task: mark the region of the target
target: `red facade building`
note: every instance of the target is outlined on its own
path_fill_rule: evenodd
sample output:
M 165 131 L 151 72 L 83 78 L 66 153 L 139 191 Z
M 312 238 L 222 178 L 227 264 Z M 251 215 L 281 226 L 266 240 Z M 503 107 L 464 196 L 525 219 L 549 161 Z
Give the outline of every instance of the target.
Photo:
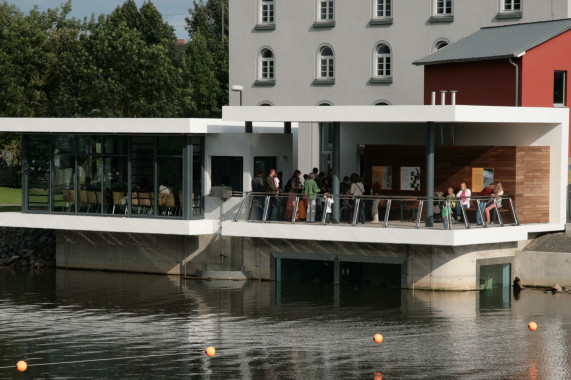
M 479 31 L 424 58 L 413 63 L 425 66 L 424 83 L 424 104 L 431 104 L 432 92 L 436 92 L 436 103 L 440 104 L 442 90 L 456 90 L 456 104 L 463 105 L 513 106 L 536 107 L 568 107 L 570 86 L 568 75 L 571 71 L 571 19 L 483 28 Z M 447 103 L 452 98 L 447 93 Z

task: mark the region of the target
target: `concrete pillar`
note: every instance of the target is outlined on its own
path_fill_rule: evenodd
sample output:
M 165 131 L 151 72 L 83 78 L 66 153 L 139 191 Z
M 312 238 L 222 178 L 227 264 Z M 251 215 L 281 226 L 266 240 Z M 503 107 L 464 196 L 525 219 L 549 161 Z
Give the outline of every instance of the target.
M 340 191 L 340 122 L 334 122 L 332 130 L 332 167 L 333 171 L 332 184 L 332 190 L 333 194 L 338 195 Z M 339 197 L 334 197 L 334 201 L 333 205 L 331 219 L 332 217 L 332 223 L 340 223 L 340 204 L 341 202 Z
M 338 256 L 336 256 L 334 262 L 334 284 L 336 285 L 340 284 L 340 261 Z
M 185 144 L 183 148 L 183 194 L 184 200 L 182 203 L 182 211 L 183 219 L 191 219 L 192 213 L 192 194 L 193 190 L 192 186 L 193 170 L 193 161 L 192 140 L 192 136 L 186 136 L 185 140 Z
M 426 197 L 434 197 L 434 156 L 435 134 L 435 129 L 434 122 L 428 122 L 427 125 L 426 154 Z M 426 215 L 425 222 L 426 227 L 433 227 L 433 202 L 429 199 L 425 204 Z

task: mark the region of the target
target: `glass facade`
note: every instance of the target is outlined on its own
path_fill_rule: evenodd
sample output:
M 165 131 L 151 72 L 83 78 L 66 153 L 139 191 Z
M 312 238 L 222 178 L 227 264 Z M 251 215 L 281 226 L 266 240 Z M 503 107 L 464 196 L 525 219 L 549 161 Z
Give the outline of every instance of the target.
M 202 195 L 204 137 L 198 136 L 64 135 L 24 135 L 24 212 L 42 212 L 118 216 L 199 219 L 203 216 Z M 191 207 L 184 209 L 185 199 Z

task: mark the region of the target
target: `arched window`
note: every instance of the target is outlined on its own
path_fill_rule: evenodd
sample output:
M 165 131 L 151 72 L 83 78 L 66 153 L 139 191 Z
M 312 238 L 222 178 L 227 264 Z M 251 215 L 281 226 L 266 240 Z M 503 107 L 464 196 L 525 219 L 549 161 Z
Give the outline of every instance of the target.
M 274 105 L 270 102 L 268 101 L 264 101 L 260 103 L 259 102 L 258 106 L 272 106 Z
M 441 49 L 449 45 L 449 41 L 445 40 L 446 39 L 443 39 L 436 41 L 434 45 L 433 51 L 436 51 Z
M 273 52 L 269 48 L 265 48 L 260 52 L 259 73 L 259 80 L 275 80 L 275 61 Z
M 320 49 L 319 60 L 318 77 L 325 79 L 334 79 L 334 54 L 332 48 L 325 46 Z
M 390 105 L 390 102 L 389 102 L 385 100 L 381 100 L 374 103 L 375 106 L 386 106 Z
M 392 76 L 391 60 L 392 60 L 390 47 L 386 43 L 381 43 L 376 47 L 375 72 L 375 76 L 383 78 L 390 77 Z

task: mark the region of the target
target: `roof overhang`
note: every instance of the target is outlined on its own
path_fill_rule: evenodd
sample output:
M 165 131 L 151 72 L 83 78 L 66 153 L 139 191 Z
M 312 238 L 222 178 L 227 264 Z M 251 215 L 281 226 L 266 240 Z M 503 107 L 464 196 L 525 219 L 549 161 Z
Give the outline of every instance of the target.
M 98 134 L 186 134 L 245 133 L 245 126 L 243 122 L 233 121 L 223 121 L 219 119 L 184 118 L 0 118 L 0 132 L 37 133 Z M 263 125 L 254 125 L 256 133 L 283 133 L 283 123 L 263 123 Z
M 458 59 L 426 60 L 422 59 L 413 62 L 412 64 L 418 66 L 423 66 L 444 64 L 453 63 L 477 62 L 497 60 L 517 58 L 523 56 L 526 52 L 520 52 L 512 54 L 497 56 L 491 56 L 475 57 Z
M 514 107 L 470 106 L 457 105 L 453 106 L 396 105 L 398 106 L 274 106 L 270 107 L 248 106 L 231 106 L 223 107 L 223 120 L 265 122 L 298 122 L 302 123 L 313 122 L 351 122 L 374 123 L 421 123 L 425 122 L 458 123 L 512 123 L 559 124 L 569 118 L 569 110 L 564 108 Z

